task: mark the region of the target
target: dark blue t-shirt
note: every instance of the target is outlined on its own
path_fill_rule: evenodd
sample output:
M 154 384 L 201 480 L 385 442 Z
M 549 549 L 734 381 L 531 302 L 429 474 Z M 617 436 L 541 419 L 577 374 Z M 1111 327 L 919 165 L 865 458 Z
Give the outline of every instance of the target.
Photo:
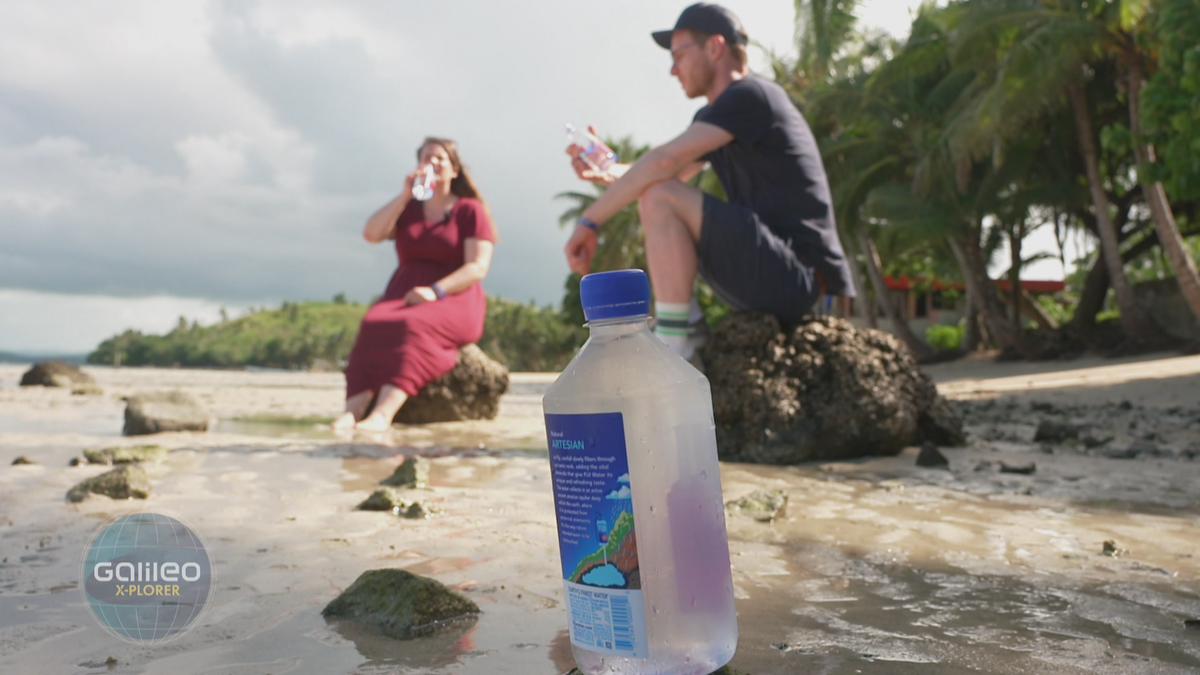
M 730 203 L 751 209 L 765 225 L 790 244 L 800 258 L 813 266 L 822 276 L 829 294 L 851 296 L 855 294 L 844 252 L 838 236 L 829 186 L 817 144 L 809 126 L 782 88 L 773 83 L 751 75 L 733 83 L 711 104 L 699 110 L 693 120 L 718 126 L 734 135 L 734 140 L 706 155 L 725 190 Z

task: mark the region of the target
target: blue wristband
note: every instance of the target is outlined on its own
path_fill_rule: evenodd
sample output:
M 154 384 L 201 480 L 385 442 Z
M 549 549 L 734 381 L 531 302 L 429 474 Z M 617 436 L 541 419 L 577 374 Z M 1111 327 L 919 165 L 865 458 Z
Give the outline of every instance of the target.
M 578 224 L 582 225 L 589 228 L 598 233 L 599 232 L 600 226 L 594 222 L 588 219 L 580 216 L 577 220 Z
M 440 284 L 435 282 L 429 287 L 432 289 L 439 300 L 445 298 L 447 294 Z

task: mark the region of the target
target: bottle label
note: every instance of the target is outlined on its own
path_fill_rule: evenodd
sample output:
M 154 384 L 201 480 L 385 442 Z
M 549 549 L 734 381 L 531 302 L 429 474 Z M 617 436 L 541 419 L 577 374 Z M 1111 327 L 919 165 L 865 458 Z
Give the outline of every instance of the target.
M 546 414 L 546 424 L 571 642 L 592 652 L 645 659 L 648 653 L 629 473 L 622 414 L 616 413 L 572 415 Z

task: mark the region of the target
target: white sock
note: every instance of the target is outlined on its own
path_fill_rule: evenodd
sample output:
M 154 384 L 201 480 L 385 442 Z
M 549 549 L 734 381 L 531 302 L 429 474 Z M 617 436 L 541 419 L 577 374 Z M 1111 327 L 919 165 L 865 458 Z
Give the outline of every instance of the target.
M 704 314 L 697 300 L 694 295 L 689 302 L 688 323 L 691 324 L 695 324 L 704 320 Z
M 655 302 L 656 319 L 654 331 L 657 337 L 685 359 L 692 357 L 693 348 L 688 340 L 689 332 L 688 328 L 690 303 L 677 303 Z

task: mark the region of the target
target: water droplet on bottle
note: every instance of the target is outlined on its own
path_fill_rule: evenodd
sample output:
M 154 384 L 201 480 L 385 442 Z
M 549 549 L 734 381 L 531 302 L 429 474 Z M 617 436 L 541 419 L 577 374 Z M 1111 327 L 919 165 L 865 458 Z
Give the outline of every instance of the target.
M 652 513 L 654 513 L 656 509 L 655 506 L 651 505 L 648 510 Z
M 651 607 L 654 614 L 658 614 L 660 612 L 659 608 L 655 605 Z

